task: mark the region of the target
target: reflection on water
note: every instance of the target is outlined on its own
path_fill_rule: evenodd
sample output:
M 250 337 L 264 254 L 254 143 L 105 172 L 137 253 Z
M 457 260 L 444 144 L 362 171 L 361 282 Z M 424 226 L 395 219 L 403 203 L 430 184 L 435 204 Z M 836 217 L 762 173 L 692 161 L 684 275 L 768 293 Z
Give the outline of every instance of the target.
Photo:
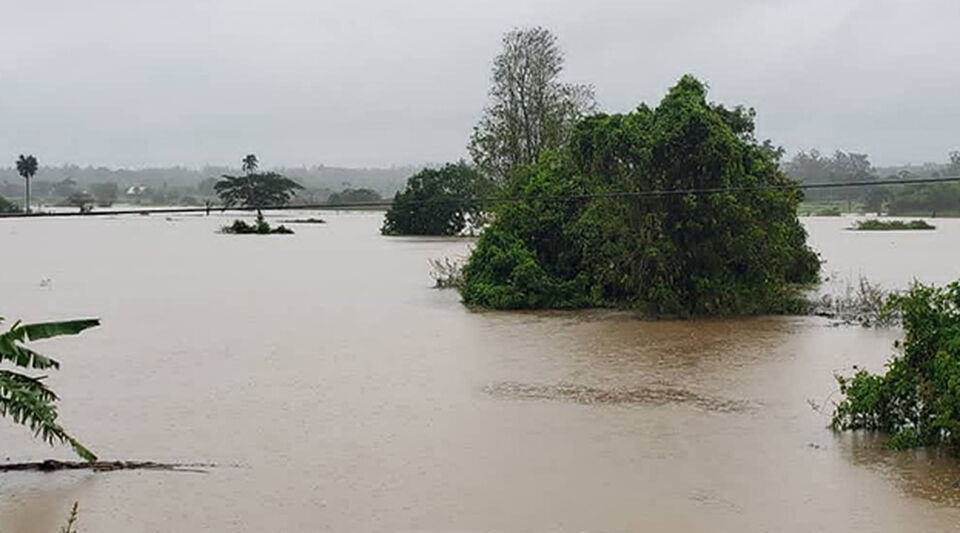
M 652 323 L 628 313 L 603 311 L 527 313 L 475 312 L 463 308 L 453 292 L 431 290 L 428 259 L 466 254 L 470 241 L 454 239 L 392 239 L 378 236 L 379 214 L 330 214 L 326 225 L 302 226 L 289 238 L 219 235 L 220 216 L 0 221 L 0 246 L 21 252 L 2 266 L 0 315 L 36 320 L 100 315 L 104 326 L 75 338 L 50 340 L 43 348 L 64 363 L 50 382 L 63 397 L 62 422 L 104 458 L 232 465 L 204 475 L 154 472 L 18 474 L 0 476 L 0 531 L 49 532 L 65 517 L 74 498 L 80 501 L 82 531 L 448 531 L 951 531 L 960 527 L 958 462 L 934 452 L 889 453 L 874 436 L 830 433 L 828 416 L 809 408 L 835 392 L 834 372 L 849 372 L 854 364 L 879 370 L 898 332 L 830 326 L 821 319 L 778 317 Z M 864 275 L 894 288 L 915 277 L 938 282 L 960 277 L 960 221 L 941 220 L 935 233 L 883 235 L 842 231 L 848 220 L 807 220 L 813 243 L 840 277 Z M 2 422 L 3 461 L 69 458 L 69 451 L 36 443 L 25 429 Z

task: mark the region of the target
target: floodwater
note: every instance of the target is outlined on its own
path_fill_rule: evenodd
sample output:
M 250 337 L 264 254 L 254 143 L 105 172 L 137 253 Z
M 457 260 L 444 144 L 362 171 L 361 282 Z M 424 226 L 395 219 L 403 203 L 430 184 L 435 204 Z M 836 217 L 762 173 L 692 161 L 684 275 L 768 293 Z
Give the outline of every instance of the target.
M 80 530 L 100 533 L 166 531 L 682 531 L 686 532 L 953 531 L 960 529 L 960 461 L 936 452 L 889 452 L 875 435 L 831 433 L 827 413 L 814 409 L 836 400 L 833 372 L 850 373 L 853 364 L 880 369 L 899 331 L 833 326 L 825 319 L 789 317 L 650 322 L 620 312 L 473 313 L 460 305 L 455 292 L 431 290 L 428 259 L 465 254 L 471 244 L 465 240 L 382 238 L 378 213 L 330 214 L 326 225 L 298 226 L 296 236 L 227 236 L 214 232 L 226 219 L 200 216 L 0 220 L 0 315 L 31 320 L 99 316 L 104 325 L 76 337 L 45 341 L 39 346 L 64 364 L 48 381 L 62 396 L 61 421 L 104 459 L 217 464 L 207 472 L 21 473 L 0 475 L 0 532 L 57 532 L 74 501 L 80 501 Z M 866 276 L 895 288 L 915 279 L 940 283 L 960 277 L 960 220 L 938 220 L 935 232 L 862 233 L 843 231 L 850 219 L 806 219 L 813 245 L 822 253 L 833 281 Z M 0 420 L 1 461 L 17 462 L 71 457 L 69 450 L 39 443 L 22 427 Z

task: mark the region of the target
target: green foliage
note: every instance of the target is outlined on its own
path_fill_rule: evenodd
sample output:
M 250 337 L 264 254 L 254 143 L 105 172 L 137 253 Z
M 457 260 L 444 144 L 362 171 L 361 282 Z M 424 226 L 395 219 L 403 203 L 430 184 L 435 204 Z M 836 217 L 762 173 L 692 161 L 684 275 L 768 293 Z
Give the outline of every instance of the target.
M 16 213 L 20 211 L 20 208 L 15 204 L 9 201 L 5 197 L 0 196 L 0 213 Z
M 481 216 L 482 204 L 479 198 L 493 192 L 493 185 L 476 170 L 463 162 L 455 164 L 448 164 L 440 169 L 424 169 L 408 179 L 405 190 L 396 193 L 392 206 L 386 214 L 381 233 L 385 235 L 458 235 L 471 221 L 476 222 Z
M 100 183 L 95 183 L 90 186 L 90 191 L 95 199 L 98 206 L 103 207 L 109 207 L 116 201 L 119 193 L 119 186 L 113 182 L 98 182 Z
M 381 195 L 372 189 L 361 188 L 357 189 L 347 188 L 340 192 L 331 194 L 328 198 L 326 203 L 333 205 L 356 204 L 367 204 L 380 202 L 382 199 Z
M 25 156 L 21 154 L 16 163 L 17 172 L 25 179 L 29 179 L 37 173 L 38 169 L 38 162 L 35 156 L 31 155 Z
M 960 446 L 960 282 L 953 282 L 944 288 L 914 284 L 907 293 L 891 296 L 887 304 L 889 309 L 901 315 L 905 333 L 901 355 L 893 357 L 887 364 L 887 371 L 883 374 L 873 374 L 861 369 L 851 377 L 836 376 L 845 399 L 836 406 L 831 425 L 838 430 L 866 429 L 879 431 L 892 435 L 888 445 L 897 449 L 942 443 L 954 447 Z
M 294 234 L 293 230 L 281 225 L 274 228 L 269 225 L 261 213 L 258 213 L 254 224 L 249 224 L 242 220 L 237 219 L 231 225 L 222 227 L 222 233 L 235 234 Z
M 216 193 L 227 206 L 239 205 L 244 207 L 260 209 L 270 207 L 286 205 L 293 196 L 296 190 L 303 189 L 299 184 L 275 172 L 267 172 L 265 173 L 253 173 L 241 176 L 223 175 L 221 181 L 217 182 L 214 187 Z
M 249 154 L 243 158 L 244 176 L 222 175 L 222 179 L 214 185 L 214 190 L 227 207 L 238 205 L 249 208 L 261 209 L 265 207 L 269 207 L 286 205 L 298 190 L 304 189 L 301 185 L 276 172 L 257 173 L 258 162 L 255 155 Z
M 812 214 L 813 216 L 832 217 L 838 217 L 842 215 L 841 209 L 837 207 L 825 207 L 818 210 Z
M 824 156 L 817 149 L 813 149 L 808 152 L 801 151 L 783 165 L 785 171 L 791 178 L 804 183 L 813 183 L 817 184 L 828 183 L 870 181 L 878 179 L 874 169 L 867 154 L 837 151 L 831 156 Z M 863 191 L 856 188 L 836 188 L 834 189 L 815 189 L 808 192 L 809 199 L 814 200 L 856 200 Z
M 914 220 L 907 222 L 899 220 L 894 220 L 884 221 L 872 219 L 857 221 L 854 229 L 860 231 L 881 231 L 904 230 L 932 230 L 937 228 L 921 219 Z
M 893 215 L 930 214 L 934 216 L 938 213 L 955 213 L 960 212 L 960 184 L 948 183 L 902 186 L 891 191 L 891 197 L 887 205 L 889 214 Z
M 706 87 L 693 77 L 685 75 L 654 110 L 642 104 L 634 113 L 591 116 L 577 124 L 567 148 L 558 154 L 545 153 L 537 165 L 526 167 L 507 183 L 503 196 L 518 200 L 497 205 L 492 226 L 482 236 L 465 269 L 464 302 L 470 305 L 506 308 L 617 306 L 635 307 L 654 315 L 728 314 L 800 311 L 803 306 L 797 290 L 800 285 L 817 281 L 820 260 L 805 244 L 806 235 L 795 214 L 802 195 L 794 190 L 751 190 L 734 193 L 632 197 L 603 197 L 606 193 L 788 185 L 792 183 L 778 168 L 780 151 L 753 138 L 753 112 L 740 108 L 730 109 L 706 102 Z
M 863 195 L 861 200 L 867 212 L 877 213 L 878 215 L 882 214 L 884 207 L 891 199 L 891 193 L 887 188 L 879 187 L 870 187 Z
M 96 456 L 67 433 L 57 422 L 58 413 L 56 406 L 58 396 L 43 383 L 45 376 L 36 377 L 4 369 L 0 371 L 0 415 L 11 417 L 17 423 L 26 425 L 41 439 L 51 444 L 57 442 L 70 444 L 80 457 L 88 461 L 96 461 Z M 6 361 L 18 367 L 38 370 L 59 369 L 59 362 L 22 345 L 26 342 L 66 335 L 74 335 L 100 324 L 97 318 L 71 321 L 30 324 L 15 323 L 10 329 L 0 335 L 0 362 Z

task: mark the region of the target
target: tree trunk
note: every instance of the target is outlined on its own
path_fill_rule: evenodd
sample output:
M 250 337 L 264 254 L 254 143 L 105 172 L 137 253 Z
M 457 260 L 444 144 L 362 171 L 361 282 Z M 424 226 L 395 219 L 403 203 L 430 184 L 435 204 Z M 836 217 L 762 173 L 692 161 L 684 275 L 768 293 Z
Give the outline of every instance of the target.
M 25 195 L 25 213 L 30 214 L 30 201 L 31 197 L 30 190 L 30 177 L 25 178 L 26 182 Z

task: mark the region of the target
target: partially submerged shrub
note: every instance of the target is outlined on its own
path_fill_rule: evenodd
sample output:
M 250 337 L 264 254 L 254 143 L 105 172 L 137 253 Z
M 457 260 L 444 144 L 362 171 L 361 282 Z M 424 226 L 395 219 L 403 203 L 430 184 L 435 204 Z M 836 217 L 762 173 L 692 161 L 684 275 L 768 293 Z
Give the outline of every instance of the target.
M 842 430 L 862 429 L 882 431 L 891 435 L 888 445 L 898 449 L 942 443 L 954 447 L 960 446 L 960 280 L 942 288 L 915 283 L 907 293 L 890 296 L 887 306 L 901 314 L 905 333 L 904 341 L 896 343 L 903 353 L 890 359 L 885 374 L 873 374 L 861 369 L 852 377 L 836 376 L 845 399 L 836 406 L 831 427 Z
M 860 231 L 871 231 L 921 230 L 934 230 L 936 227 L 921 219 L 917 219 L 907 222 L 899 220 L 883 221 L 872 219 L 857 221 L 856 225 L 853 229 Z
M 871 283 L 868 279 L 861 277 L 856 285 L 846 284 L 844 293 L 839 295 L 825 294 L 812 303 L 812 313 L 819 316 L 835 319 L 845 324 L 857 324 L 867 327 L 884 327 L 893 325 L 899 318 L 897 311 L 886 304 L 891 294 L 879 284 Z
M 435 282 L 435 288 L 441 289 L 452 288 L 459 288 L 463 286 L 463 275 L 464 259 L 451 259 L 447 256 L 442 259 L 430 259 L 429 262 L 431 266 L 430 274 Z
M 231 225 L 222 227 L 222 233 L 235 234 L 290 234 L 294 233 L 292 230 L 282 225 L 275 227 L 271 227 L 265 220 L 262 214 L 258 214 L 254 224 L 250 224 L 242 220 L 237 219 Z

